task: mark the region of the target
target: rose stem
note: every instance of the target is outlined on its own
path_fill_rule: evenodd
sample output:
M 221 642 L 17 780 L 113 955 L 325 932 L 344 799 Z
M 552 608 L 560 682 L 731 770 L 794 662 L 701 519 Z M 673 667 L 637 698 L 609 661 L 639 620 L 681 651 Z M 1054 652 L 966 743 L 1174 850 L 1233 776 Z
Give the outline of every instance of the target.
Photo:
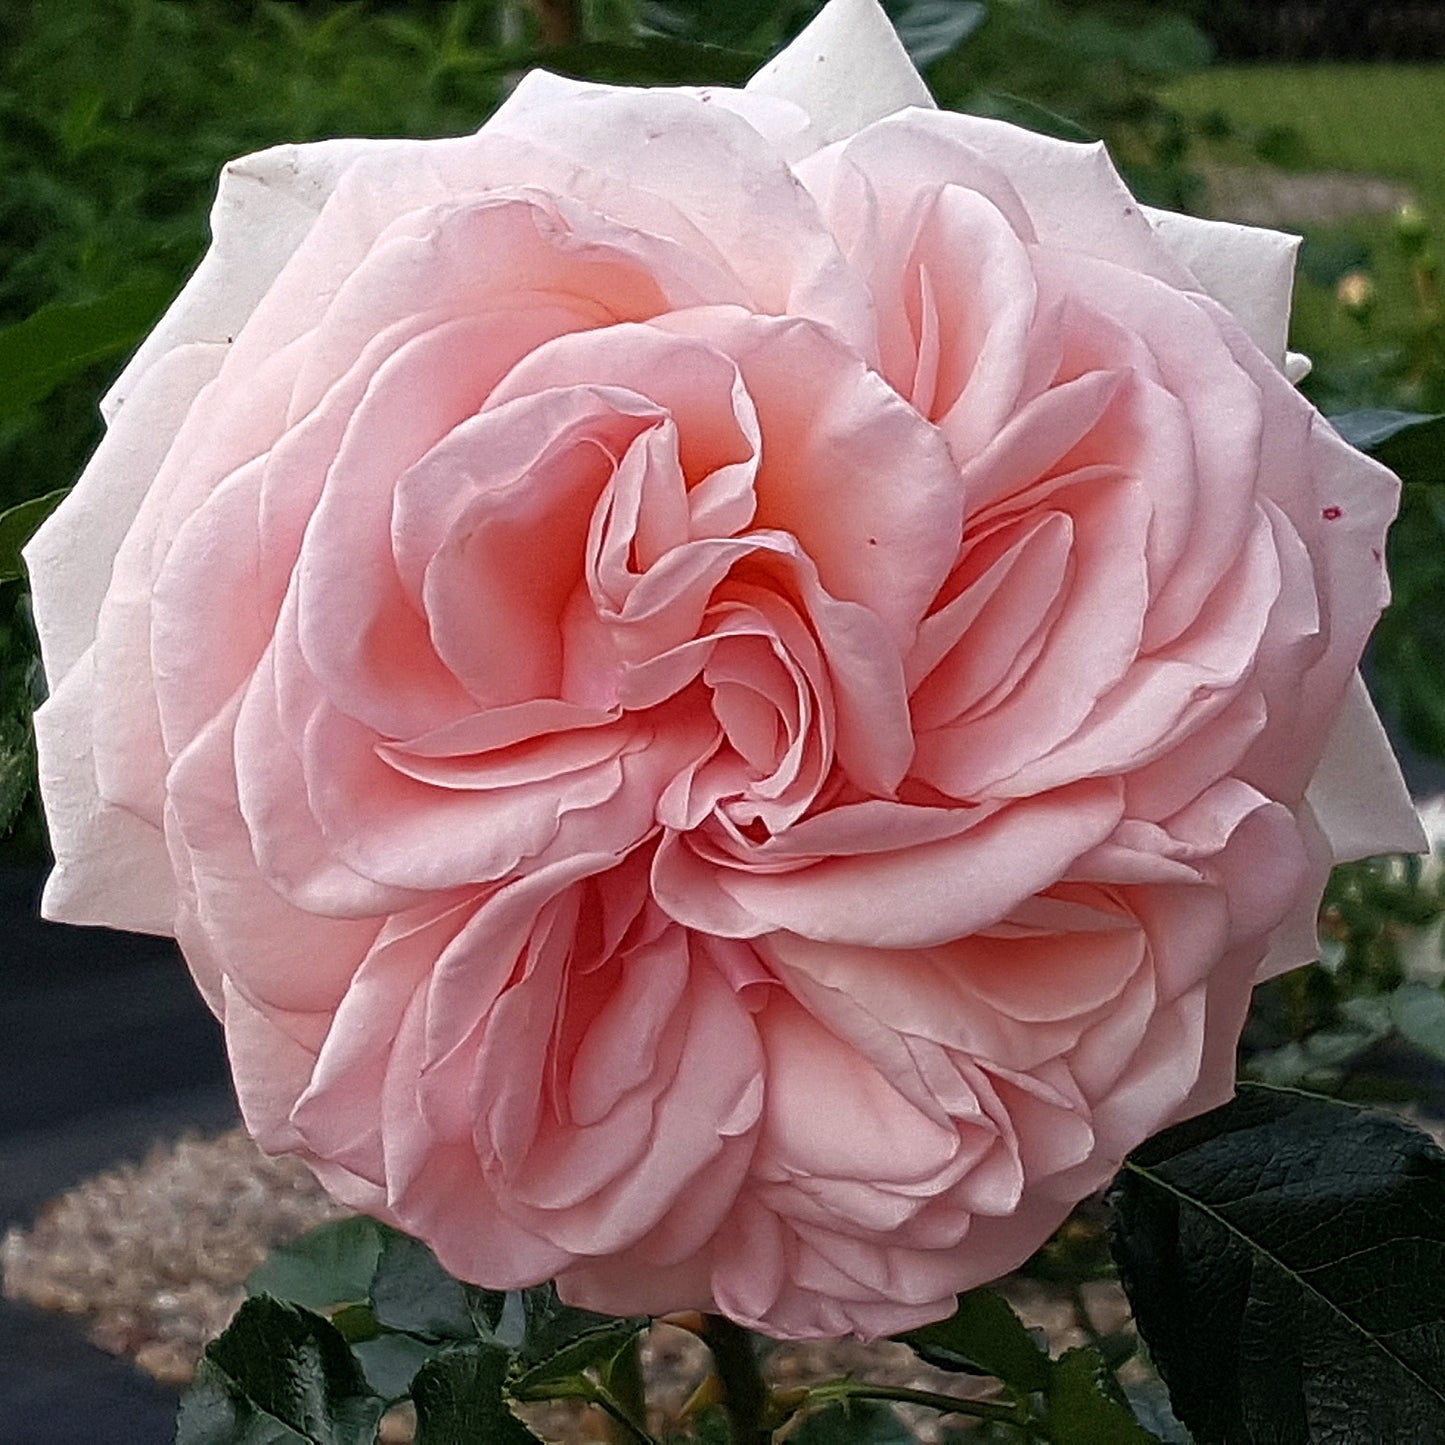
M 653 1437 L 627 1414 L 605 1386 L 594 1384 L 590 1393 L 583 1397 L 603 1411 L 607 1418 L 610 1439 L 620 1445 L 658 1445 Z
M 561 46 L 570 44 L 581 38 L 580 11 L 580 0 L 536 0 L 536 7 L 541 19 L 544 43 L 549 46 Z
M 1043 1422 L 1029 1419 L 1025 1408 L 996 1402 L 966 1399 L 926 1390 L 849 1381 L 839 1381 L 809 1388 L 807 1401 L 811 1404 L 835 1400 L 864 1399 L 915 1404 L 947 1414 L 956 1414 L 1021 1429 L 1032 1438 L 1051 1439 Z
M 610 1393 L 625 1414 L 633 1421 L 645 1423 L 647 1419 L 646 1388 L 642 1370 L 639 1335 L 634 1335 L 612 1360 L 607 1369 L 605 1383 Z M 635 1436 L 616 1420 L 610 1420 L 610 1432 L 615 1445 L 629 1445 Z
M 721 1315 L 704 1315 L 702 1337 L 712 1352 L 718 1377 L 723 1387 L 723 1406 L 729 1420 L 733 1445 L 767 1445 L 772 1434 L 767 1422 L 769 1392 L 759 1368 L 751 1337 L 747 1331 Z

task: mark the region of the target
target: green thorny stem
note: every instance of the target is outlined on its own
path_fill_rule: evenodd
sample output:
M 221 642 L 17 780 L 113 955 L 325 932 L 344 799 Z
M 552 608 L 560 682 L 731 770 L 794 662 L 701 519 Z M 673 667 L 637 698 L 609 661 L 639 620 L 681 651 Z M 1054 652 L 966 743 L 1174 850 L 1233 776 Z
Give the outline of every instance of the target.
M 982 1421 L 1012 1426 L 1030 1439 L 1048 1440 L 1052 1438 L 1043 1422 L 1031 1416 L 1025 1404 L 1012 1405 L 994 1401 L 967 1399 L 933 1391 L 848 1380 L 840 1380 L 808 1388 L 806 1402 L 810 1405 L 836 1401 L 871 1400 L 918 1405 L 945 1414 L 958 1414 Z
M 760 1371 L 751 1336 L 740 1326 L 722 1316 L 706 1314 L 703 1321 L 702 1338 L 712 1352 L 717 1376 L 722 1386 L 722 1404 L 728 1418 L 733 1445 L 768 1445 L 772 1438 L 770 1418 L 770 1393 Z
M 607 1417 L 611 1439 L 618 1445 L 657 1445 L 656 1441 L 621 1404 L 605 1386 L 595 1385 L 583 1398 L 604 1412 Z
M 701 1335 L 713 1354 L 716 1378 L 721 1387 L 721 1402 L 728 1417 L 732 1445 L 769 1445 L 777 1428 L 799 1418 L 814 1406 L 851 1400 L 868 1400 L 909 1404 L 1011 1427 L 1030 1439 L 1048 1441 L 1053 1438 L 1046 1424 L 1032 1415 L 1025 1401 L 1012 1404 L 996 1401 L 967 1399 L 934 1391 L 884 1385 L 846 1379 L 773 1394 L 761 1375 L 750 1334 L 723 1316 L 704 1315 Z

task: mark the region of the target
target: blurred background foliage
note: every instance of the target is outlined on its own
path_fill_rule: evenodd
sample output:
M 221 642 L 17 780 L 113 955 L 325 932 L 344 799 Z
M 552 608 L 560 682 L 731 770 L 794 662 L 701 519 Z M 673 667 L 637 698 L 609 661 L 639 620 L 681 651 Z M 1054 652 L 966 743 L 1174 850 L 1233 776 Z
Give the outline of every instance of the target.
M 623 83 L 738 83 L 812 17 L 820 0 L 362 0 L 341 4 L 305 0 L 14 0 L 0 8 L 0 635 L 0 834 L 0 861 L 40 862 L 44 831 L 28 792 L 33 763 L 27 713 L 40 688 L 16 548 L 51 494 L 71 483 L 100 434 L 95 399 L 202 253 L 215 172 L 227 158 L 271 144 L 341 135 L 436 135 L 474 130 L 529 65 Z M 1137 194 L 1152 203 L 1216 215 L 1264 196 L 1270 215 L 1240 215 L 1304 233 L 1294 344 L 1317 361 L 1306 389 L 1330 414 L 1445 412 L 1445 343 L 1435 225 L 1445 214 L 1445 150 L 1428 118 L 1445 115 L 1445 65 L 1412 63 L 1445 49 L 1445 11 L 1436 32 L 1392 18 L 1401 5 L 1292 0 L 887 0 L 887 8 L 942 105 L 1004 118 L 1069 139 L 1104 138 Z M 1270 1080 L 1419 1099 L 1445 1110 L 1445 1001 L 1441 939 L 1445 884 L 1435 862 L 1384 860 L 1338 871 L 1327 902 L 1325 964 L 1263 988 L 1245 1040 L 1245 1071 Z M 1390 553 L 1396 600 L 1377 635 L 1367 669 L 1395 734 L 1412 748 L 1414 780 L 1424 792 L 1445 787 L 1445 431 L 1429 422 L 1407 428 L 1391 456 L 1407 483 Z

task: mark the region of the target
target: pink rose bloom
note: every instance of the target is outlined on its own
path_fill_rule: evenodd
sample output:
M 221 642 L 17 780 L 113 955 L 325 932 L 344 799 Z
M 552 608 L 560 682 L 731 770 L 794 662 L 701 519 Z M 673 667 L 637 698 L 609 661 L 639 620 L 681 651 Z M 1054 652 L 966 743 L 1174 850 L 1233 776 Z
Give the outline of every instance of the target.
M 1236 1041 L 1255 980 L 1315 957 L 1313 913 L 1335 860 L 1419 845 L 1419 828 L 1355 667 L 1387 592 L 1381 554 L 1398 484 L 1343 443 L 1283 374 L 1292 239 L 1142 210 L 1101 151 L 934 108 L 874 0 L 838 0 L 743 92 L 606 89 L 534 73 L 476 136 L 434 141 L 340 141 L 270 150 L 226 167 L 207 259 L 106 400 L 109 433 L 73 494 L 28 550 L 51 697 L 36 719 L 55 853 L 48 916 L 174 934 L 225 1030 L 245 1121 L 264 1149 L 303 1157 L 337 1197 L 425 1239 L 457 1276 L 500 1289 L 556 1278 L 564 1299 L 612 1313 L 711 1308 L 775 1336 L 882 1335 L 950 1313 L 954 1295 L 1017 1266 L 1151 1132 L 1230 1097 Z

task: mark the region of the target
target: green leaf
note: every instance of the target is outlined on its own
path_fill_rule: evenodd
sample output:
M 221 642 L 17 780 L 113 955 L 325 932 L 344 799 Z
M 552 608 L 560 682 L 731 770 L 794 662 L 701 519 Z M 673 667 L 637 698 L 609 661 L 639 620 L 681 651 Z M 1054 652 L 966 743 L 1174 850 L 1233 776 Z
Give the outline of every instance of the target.
M 502 74 L 541 65 L 552 71 L 579 78 L 630 84 L 691 84 L 742 85 L 767 57 L 719 46 L 650 35 L 643 44 L 602 41 L 583 41 L 555 47 L 515 47 L 478 51 L 456 62 L 457 67 L 481 75 Z
M 519 1351 L 521 1364 L 531 1367 L 551 1359 L 562 1350 L 587 1336 L 614 1330 L 621 1324 L 640 1329 L 646 1325 L 646 1320 L 623 1321 L 564 1304 L 557 1295 L 554 1284 L 548 1283 L 524 1291 L 525 1332 Z
M 711 0 L 643 0 L 637 17 L 646 30 L 715 45 L 733 47 L 746 44 L 758 30 L 777 18 L 780 0 L 732 0 L 724 7 Z M 623 22 L 622 33 L 632 33 L 635 27 Z
M 41 525 L 69 492 L 69 487 L 55 490 L 43 496 L 23 502 L 0 513 L 0 583 L 22 579 L 25 575 L 21 551 Z
M 1069 141 L 1090 142 L 1097 138 L 1076 122 L 1022 97 L 1002 91 L 984 91 L 973 97 L 967 108 L 970 113 L 987 118 L 1002 120 L 1038 133 Z
M 0 330 L 0 419 L 16 416 L 47 397 L 53 390 L 95 363 L 134 347 L 151 328 L 172 291 L 171 283 L 148 275 L 126 282 L 98 300 L 79 303 L 50 303 L 21 321 Z
M 203 1358 L 199 1364 L 193 1380 L 182 1399 L 177 1419 L 176 1445 L 307 1445 L 311 1439 L 264 1413 L 247 1408 L 238 1402 L 232 1384 Z
M 521 1375 L 513 1384 L 513 1393 L 520 1399 L 541 1399 L 555 1393 L 560 1382 L 577 1381 L 588 1368 L 605 1368 L 628 1342 L 646 1327 L 646 1320 L 623 1319 L 595 1328 L 568 1343 Z
M 791 1445 L 917 1445 L 917 1437 L 893 1408 L 878 1402 L 866 1400 L 843 1400 L 809 1414 L 787 1437 Z
M 370 1296 L 377 1321 L 384 1327 L 441 1339 L 472 1340 L 483 1328 L 492 1329 L 500 1315 L 505 1296 L 498 1292 L 480 1290 L 460 1282 L 445 1271 L 427 1245 L 397 1231 L 385 1229 Z
M 21 697 L 0 698 L 0 836 L 6 834 L 19 816 L 31 789 L 35 764 L 33 733 L 26 701 Z
M 280 1445 L 300 1440 L 311 1445 L 372 1445 L 385 1405 L 372 1391 L 344 1340 L 325 1320 L 286 1302 L 263 1296 L 247 1299 L 224 1333 L 207 1347 L 195 1380 L 183 1400 L 177 1427 L 177 1445 Z
M 19 587 L 0 589 L 0 837 L 4 837 L 17 821 L 30 794 L 35 775 L 34 738 L 30 715 L 43 696 L 38 659 L 28 633 L 28 595 Z
M 1262 1440 L 1336 1442 L 1445 1439 L 1445 1152 L 1401 1120 L 1305 1094 L 1246 1084 L 1232 1103 L 1158 1135 L 1131 1155 L 1110 1191 L 1115 1214 L 1111 1242 L 1140 1332 L 1172 1396 L 1176 1414 L 1202 1442 Z
M 510 1357 L 508 1352 L 499 1347 L 481 1343 L 447 1350 L 422 1367 L 412 1384 L 412 1397 L 417 1413 L 416 1445 L 482 1445 L 539 1445 L 538 1438 L 509 1408 L 503 1393 Z
M 352 1344 L 351 1348 L 374 1392 L 389 1402 L 405 1398 L 418 1371 L 438 1354 L 439 1346 L 404 1333 L 383 1333 L 374 1338 Z
M 1004 1298 L 989 1290 L 976 1290 L 961 1297 L 953 1317 L 898 1337 L 928 1362 L 946 1370 L 993 1375 L 1019 1396 L 1048 1388 L 1051 1363 Z
M 947 55 L 976 31 L 986 18 L 988 7 L 980 0 L 896 0 L 887 8 L 903 43 L 915 65 L 922 70 Z
M 1058 1445 L 1148 1445 L 1157 1438 L 1140 1425 L 1127 1405 L 1114 1378 L 1096 1349 L 1084 1347 L 1068 1351 L 1053 1364 L 1047 1386 L 1047 1398 L 1050 1438 Z
M 552 1283 L 522 1291 L 525 1326 L 519 1348 L 519 1362 L 523 1368 L 512 1389 L 517 1398 L 538 1399 L 576 1393 L 565 1388 L 569 1381 L 581 1388 L 583 1373 L 590 1368 L 607 1366 L 630 1340 L 648 1326 L 645 1317 L 615 1318 L 572 1307 L 561 1302 Z
M 350 1345 L 375 1339 L 383 1333 L 370 1305 L 366 1303 L 346 1304 L 326 1317 Z
M 266 1294 L 314 1310 L 328 1310 L 336 1306 L 368 1301 L 382 1251 L 382 1226 L 369 1218 L 355 1217 L 324 1224 L 290 1244 L 277 1247 L 246 1281 L 248 1295 Z
M 1407 482 L 1429 484 L 1445 482 L 1445 415 L 1414 413 L 1382 409 L 1348 412 L 1330 417 L 1330 421 L 1351 444 L 1380 461 Z

